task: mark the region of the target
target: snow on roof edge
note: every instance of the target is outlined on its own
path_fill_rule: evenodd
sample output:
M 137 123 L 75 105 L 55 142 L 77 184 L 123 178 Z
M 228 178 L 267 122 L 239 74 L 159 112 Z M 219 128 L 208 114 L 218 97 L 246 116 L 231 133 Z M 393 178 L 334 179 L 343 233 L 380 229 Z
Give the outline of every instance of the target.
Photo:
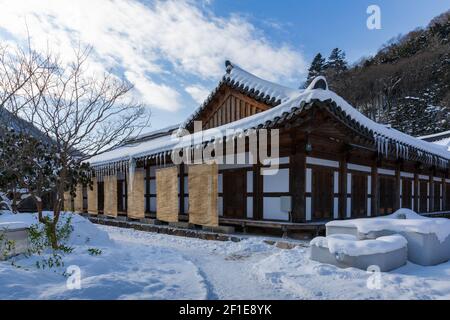
M 244 118 L 218 127 L 206 130 L 202 132 L 205 142 L 212 136 L 211 132 L 217 132 L 217 130 L 236 129 L 246 130 L 264 124 L 268 121 L 272 121 L 286 112 L 290 113 L 294 108 L 299 108 L 302 102 L 308 103 L 314 100 L 324 101 L 329 100 L 334 101 L 338 107 L 342 109 L 345 114 L 373 133 L 376 143 L 382 145 L 378 147 L 378 151 L 383 153 L 384 146 L 390 143 L 389 139 L 394 140 L 401 151 L 403 147 L 412 147 L 416 149 L 420 152 L 430 153 L 446 161 L 450 160 L 450 152 L 432 143 L 413 137 L 382 124 L 377 123 L 365 116 L 349 104 L 341 97 L 329 90 L 317 89 L 300 91 L 298 95 L 275 107 L 249 117 Z M 171 141 L 171 139 L 176 140 L 171 136 L 166 136 L 164 141 L 161 141 L 156 145 L 147 149 L 143 148 L 137 148 L 137 152 L 114 158 L 96 162 L 90 162 L 95 166 L 100 166 L 111 163 L 127 160 L 131 158 L 139 158 L 169 151 L 175 146 L 177 141 Z M 195 133 L 188 136 L 193 137 Z

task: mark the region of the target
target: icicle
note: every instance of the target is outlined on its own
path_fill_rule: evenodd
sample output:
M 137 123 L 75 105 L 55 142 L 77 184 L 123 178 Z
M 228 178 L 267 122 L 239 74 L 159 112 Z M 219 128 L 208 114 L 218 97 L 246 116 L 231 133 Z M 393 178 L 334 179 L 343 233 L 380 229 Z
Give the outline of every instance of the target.
M 129 164 L 129 191 L 131 195 L 133 191 L 134 174 L 135 175 L 136 162 L 135 159 L 131 158 L 130 157 Z

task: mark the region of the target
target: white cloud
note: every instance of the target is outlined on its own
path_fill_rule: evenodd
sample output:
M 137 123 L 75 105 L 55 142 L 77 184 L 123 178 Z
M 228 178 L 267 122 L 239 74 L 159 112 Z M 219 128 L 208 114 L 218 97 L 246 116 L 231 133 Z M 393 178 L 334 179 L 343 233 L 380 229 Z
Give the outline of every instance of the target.
M 181 0 L 144 3 L 128 0 L 80 0 L 76 1 L 50 0 L 31 1 L 21 0 L 0 0 L 0 40 L 2 36 L 2 29 L 17 39 L 23 41 L 27 36 L 25 21 L 32 37 L 33 44 L 44 51 L 49 43 L 51 49 L 58 48 L 62 57 L 69 57 L 73 52 L 72 47 L 80 44 L 93 46 L 90 64 L 98 71 L 109 70 L 124 75 L 135 87 L 139 95 L 151 106 L 165 110 L 174 111 L 181 107 L 180 94 L 166 82 L 159 79 L 171 79 L 171 76 L 196 77 L 215 81 L 224 71 L 223 63 L 226 58 L 263 77 L 273 80 L 298 78 L 305 70 L 305 63 L 302 55 L 286 45 L 276 46 L 266 39 L 255 27 L 242 17 L 236 15 L 228 18 L 219 18 L 204 8 L 208 2 L 199 5 L 194 2 Z M 204 88 L 191 86 L 188 92 L 197 102 L 205 93 Z
M 203 86 L 199 85 L 193 85 L 185 87 L 185 91 L 198 103 L 200 104 L 204 102 L 205 98 L 206 99 L 210 92 L 210 90 Z

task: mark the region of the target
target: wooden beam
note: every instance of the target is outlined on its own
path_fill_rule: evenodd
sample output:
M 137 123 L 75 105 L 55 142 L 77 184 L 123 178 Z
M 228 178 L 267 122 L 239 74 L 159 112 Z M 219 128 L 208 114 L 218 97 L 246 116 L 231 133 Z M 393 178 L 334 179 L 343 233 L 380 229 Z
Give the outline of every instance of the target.
M 184 178 L 185 171 L 185 167 L 184 163 L 181 163 L 179 166 L 179 182 L 180 186 L 179 197 L 179 214 L 182 215 L 185 213 L 185 207 L 184 194 L 185 196 L 184 182 L 185 176 Z
M 414 174 L 414 203 L 414 211 L 419 212 L 419 175 L 417 172 L 417 168 L 416 171 Z
M 372 164 L 371 173 L 371 182 L 372 186 L 371 187 L 372 197 L 371 206 L 372 206 L 371 210 L 372 216 L 378 216 L 379 214 L 379 206 L 380 202 L 379 195 L 379 186 L 378 167 L 376 159 L 373 165 Z
M 428 198 L 429 208 L 428 212 L 433 212 L 434 210 L 434 177 L 435 173 L 434 170 L 432 170 L 430 171 L 429 180 L 429 193 Z
M 253 165 L 253 219 L 258 220 L 262 220 L 263 218 L 263 176 L 259 173 L 261 173 L 261 166 L 258 162 L 258 164 Z
M 345 152 L 340 156 L 339 167 L 339 217 L 344 220 L 346 216 L 347 206 L 347 153 Z
M 441 205 L 441 210 L 444 211 L 445 211 L 445 204 L 446 196 L 445 179 L 445 173 L 444 171 L 441 181 L 441 189 L 442 191 L 440 203 Z
M 292 222 L 302 222 L 306 221 L 305 208 L 305 178 L 306 166 L 305 141 L 296 144 L 294 143 L 293 153 L 290 157 L 290 191 L 292 202 L 292 211 L 291 216 Z
M 398 210 L 401 206 L 400 199 L 401 177 L 400 173 L 401 171 L 399 163 L 396 167 L 395 172 L 395 176 L 394 195 L 394 211 Z

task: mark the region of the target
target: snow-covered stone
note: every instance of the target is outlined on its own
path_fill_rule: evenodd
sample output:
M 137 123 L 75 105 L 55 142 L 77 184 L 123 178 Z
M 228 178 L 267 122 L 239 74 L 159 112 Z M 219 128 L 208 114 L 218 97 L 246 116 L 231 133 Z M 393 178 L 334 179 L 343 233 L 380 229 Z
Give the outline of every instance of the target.
M 408 260 L 421 265 L 435 265 L 450 260 L 450 220 L 443 218 L 430 218 L 421 216 L 409 209 L 401 209 L 390 215 L 382 217 L 332 221 L 326 224 L 326 232 L 327 236 L 339 234 L 345 234 L 352 235 L 360 239 L 373 239 L 394 234 L 401 234 L 408 242 Z
M 369 268 L 376 268 L 382 272 L 396 269 L 405 264 L 407 260 L 407 243 L 406 239 L 399 235 L 386 236 L 375 239 L 365 240 L 359 240 L 354 236 L 337 234 L 324 237 L 317 237 L 311 241 L 311 247 L 310 256 L 312 260 L 324 263 L 328 263 L 344 268 L 353 267 L 365 270 Z

